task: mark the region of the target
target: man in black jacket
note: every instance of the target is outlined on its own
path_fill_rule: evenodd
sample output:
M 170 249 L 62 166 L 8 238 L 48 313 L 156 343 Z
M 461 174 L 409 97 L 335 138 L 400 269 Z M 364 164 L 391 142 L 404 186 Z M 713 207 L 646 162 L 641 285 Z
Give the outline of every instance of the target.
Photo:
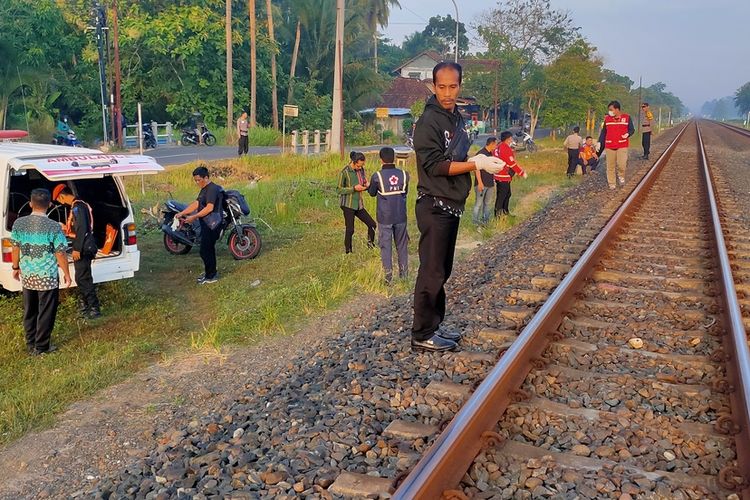
M 444 351 L 456 348 L 462 334 L 441 326 L 445 316 L 445 284 L 451 274 L 460 219 L 472 184 L 470 172 L 481 170 L 494 174 L 501 170 L 504 163 L 498 158 L 478 155 L 467 160 L 470 143 L 465 130 L 464 121 L 456 107 L 462 80 L 462 67 L 451 62 L 441 62 L 433 68 L 434 95 L 429 98 L 424 112 L 417 123 L 414 135 L 414 148 L 416 153 L 418 177 L 416 215 L 418 228 L 420 232 L 419 251 L 420 263 L 414 292 L 414 316 L 411 345 L 415 350 Z
M 92 261 L 96 256 L 96 245 L 93 234 L 93 216 L 91 208 L 87 203 L 75 197 L 70 188 L 63 184 L 58 184 L 53 191 L 53 200 L 57 202 L 71 207 L 69 215 L 63 230 L 66 236 L 72 239 L 72 256 L 74 263 L 75 279 L 79 292 L 79 310 L 82 315 L 93 319 L 101 316 L 100 305 L 93 280 L 91 268 Z

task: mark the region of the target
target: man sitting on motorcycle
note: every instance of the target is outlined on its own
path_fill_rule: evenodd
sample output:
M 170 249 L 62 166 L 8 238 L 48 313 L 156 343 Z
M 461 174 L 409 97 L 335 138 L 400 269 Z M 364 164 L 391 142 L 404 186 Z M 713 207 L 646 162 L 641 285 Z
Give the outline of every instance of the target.
M 197 219 L 200 221 L 201 232 L 200 255 L 204 263 L 204 273 L 197 278 L 197 284 L 209 284 L 218 281 L 215 246 L 220 236 L 222 225 L 223 188 L 211 181 L 208 169 L 204 166 L 199 166 L 193 172 L 194 182 L 201 188 L 196 200 L 189 205 L 183 210 L 175 215 L 176 218 L 184 218 L 186 223 L 191 223 Z

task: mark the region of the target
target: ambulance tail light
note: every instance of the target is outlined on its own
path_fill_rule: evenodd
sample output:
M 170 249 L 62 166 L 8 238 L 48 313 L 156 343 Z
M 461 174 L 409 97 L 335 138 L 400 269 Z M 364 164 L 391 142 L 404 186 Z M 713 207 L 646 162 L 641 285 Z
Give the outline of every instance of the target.
M 2 263 L 12 263 L 12 245 L 11 240 L 7 238 L 2 238 Z
M 123 231 L 125 238 L 125 245 L 137 245 L 136 225 L 133 223 L 128 223 L 123 226 Z

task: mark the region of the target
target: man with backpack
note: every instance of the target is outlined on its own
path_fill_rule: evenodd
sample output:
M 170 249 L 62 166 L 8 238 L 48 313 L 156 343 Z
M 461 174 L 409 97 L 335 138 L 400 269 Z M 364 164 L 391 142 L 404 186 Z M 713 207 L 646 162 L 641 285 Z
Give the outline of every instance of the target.
M 408 190 L 409 177 L 408 173 L 395 167 L 395 152 L 393 148 L 385 147 L 380 150 L 379 156 L 382 164 L 382 169 L 373 174 L 367 191 L 373 197 L 377 196 L 377 208 L 376 217 L 378 229 L 378 241 L 381 253 L 381 259 L 385 274 L 385 280 L 387 284 L 391 283 L 393 275 L 392 252 L 392 240 L 396 245 L 400 279 L 408 276 L 408 251 L 407 214 L 406 202 Z
M 100 305 L 93 280 L 91 268 L 92 261 L 96 256 L 98 249 L 93 233 L 93 213 L 91 207 L 84 201 L 76 198 L 69 187 L 65 184 L 59 184 L 53 189 L 52 200 L 71 207 L 67 221 L 63 228 L 63 232 L 67 237 L 72 239 L 72 256 L 74 263 L 75 279 L 79 292 L 79 311 L 81 315 L 94 319 L 101 316 Z
M 197 284 L 210 284 L 218 281 L 215 245 L 219 238 L 223 222 L 222 208 L 224 195 L 223 188 L 211 181 L 208 169 L 204 166 L 199 166 L 193 172 L 194 182 L 201 188 L 196 200 L 183 210 L 174 216 L 178 218 L 185 218 L 185 223 L 191 223 L 198 219 L 200 223 L 201 232 L 200 255 L 204 263 L 204 273 L 197 278 Z

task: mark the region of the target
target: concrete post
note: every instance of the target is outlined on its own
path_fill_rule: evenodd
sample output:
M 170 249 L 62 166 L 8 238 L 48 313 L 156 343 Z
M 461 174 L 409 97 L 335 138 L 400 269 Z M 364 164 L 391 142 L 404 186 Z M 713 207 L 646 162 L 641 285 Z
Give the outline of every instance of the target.
M 309 154 L 309 131 L 307 130 L 303 130 L 302 133 L 302 146 L 304 156 Z
M 296 154 L 297 152 L 298 140 L 298 132 L 297 130 L 293 130 L 290 135 L 290 149 L 291 154 Z
M 320 143 L 321 135 L 320 130 L 315 130 L 313 133 L 313 152 L 316 154 L 320 153 Z

